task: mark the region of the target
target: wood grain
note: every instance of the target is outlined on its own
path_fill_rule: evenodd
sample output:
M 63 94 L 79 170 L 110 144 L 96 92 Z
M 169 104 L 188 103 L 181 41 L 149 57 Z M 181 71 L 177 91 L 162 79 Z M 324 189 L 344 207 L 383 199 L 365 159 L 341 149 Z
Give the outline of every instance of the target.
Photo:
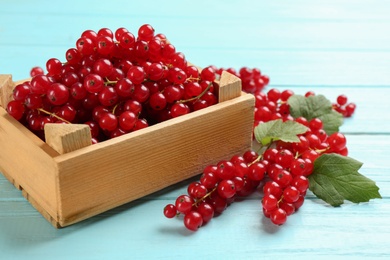
M 45 138 L 45 142 L 60 154 L 63 154 L 91 145 L 91 131 L 88 125 L 70 124 L 45 124 L 44 130 Z

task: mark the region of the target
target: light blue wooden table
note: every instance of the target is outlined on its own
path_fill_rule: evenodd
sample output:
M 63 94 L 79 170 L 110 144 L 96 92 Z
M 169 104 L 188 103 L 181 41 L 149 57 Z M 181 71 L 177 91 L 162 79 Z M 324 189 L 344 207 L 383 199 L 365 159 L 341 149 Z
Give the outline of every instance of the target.
M 12 74 L 15 80 L 28 77 L 30 68 L 36 65 L 44 66 L 47 59 L 54 57 L 63 58 L 66 50 L 74 44 L 81 32 L 87 29 L 97 30 L 103 27 L 115 29 L 123 26 L 134 32 L 143 23 L 151 23 L 158 32 L 164 33 L 190 61 L 200 66 L 215 65 L 221 67 L 257 67 L 271 77 L 271 86 L 282 90 L 290 88 L 300 95 L 310 90 L 323 94 L 333 101 L 342 92 L 358 105 L 354 118 L 347 119 L 341 130 L 346 134 L 351 157 L 364 162 L 361 173 L 377 182 L 383 199 L 357 205 L 348 203 L 338 208 L 332 208 L 309 194 L 300 212 L 290 217 L 284 226 L 276 227 L 261 216 L 260 195 L 255 195 L 242 202 L 232 204 L 223 214 L 195 233 L 186 230 L 180 221 L 165 219 L 162 214 L 163 207 L 185 191 L 187 182 L 180 183 L 164 190 L 64 229 L 55 229 L 40 215 L 4 177 L 0 174 L 0 259 L 264 259 L 365 259 L 390 257 L 390 137 L 390 1 L 339 0 L 329 1 L 306 0 L 288 1 L 184 1 L 166 1 L 158 3 L 147 1 L 53 1 L 2 0 L 0 6 L 0 74 Z

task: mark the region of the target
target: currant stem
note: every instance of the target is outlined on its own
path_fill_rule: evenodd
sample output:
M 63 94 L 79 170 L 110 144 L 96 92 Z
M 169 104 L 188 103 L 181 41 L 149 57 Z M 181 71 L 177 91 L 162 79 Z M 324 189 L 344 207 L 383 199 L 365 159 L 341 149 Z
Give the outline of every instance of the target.
M 36 109 L 39 111 L 54 117 L 60 120 L 69 124 L 70 124 L 72 123 L 60 117 L 55 114 L 45 110 L 42 108 L 38 108 L 40 109 Z
M 193 206 L 196 206 L 198 203 L 203 201 L 213 193 L 217 188 L 217 186 L 215 187 L 201 198 L 196 200 L 193 204 Z
M 105 80 L 108 80 L 104 82 L 105 87 L 106 86 L 111 84 L 115 84 L 119 81 L 111 81 L 107 79 Z
M 115 114 L 115 111 L 119 104 L 118 102 L 113 108 L 112 110 L 112 114 Z
M 272 138 L 270 142 L 267 146 L 262 146 L 256 151 L 259 155 L 255 160 L 248 164 L 248 167 L 259 161 L 260 161 L 263 156 L 264 152 L 270 148 L 273 144 L 274 140 Z
M 263 154 L 260 154 L 257 158 L 250 163 L 248 164 L 248 168 L 249 167 L 255 163 L 259 161 L 260 161 L 263 156 Z
M 184 100 L 178 100 L 177 103 L 184 103 L 192 101 L 199 99 L 210 89 L 212 82 L 209 83 L 209 84 L 198 96 Z
M 329 146 L 328 148 L 320 149 L 315 149 L 316 152 L 320 154 L 321 154 L 329 150 Z
M 201 79 L 198 77 L 193 77 L 191 76 L 187 78 L 186 81 L 198 81 Z

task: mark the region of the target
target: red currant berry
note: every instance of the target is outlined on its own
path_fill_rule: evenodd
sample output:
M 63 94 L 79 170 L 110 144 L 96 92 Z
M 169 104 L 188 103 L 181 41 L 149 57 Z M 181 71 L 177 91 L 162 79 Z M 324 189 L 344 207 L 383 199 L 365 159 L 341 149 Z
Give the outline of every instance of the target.
M 119 80 L 118 80 L 114 87 L 115 89 L 115 90 L 119 96 L 125 98 L 129 98 L 132 94 L 134 91 L 134 84 L 127 78 L 123 78 Z
M 244 178 L 248 176 L 249 169 L 248 165 L 244 162 L 236 162 L 238 163 L 233 163 L 235 167 L 235 176 L 239 177 Z
M 275 163 L 279 164 L 280 165 L 284 168 L 290 168 L 291 165 L 294 160 L 294 156 L 292 152 L 290 150 L 286 149 L 282 149 L 276 154 L 275 159 Z
M 271 212 L 270 213 L 270 218 L 273 224 L 274 223 L 276 225 L 281 225 L 285 223 L 287 219 L 287 214 L 285 210 L 281 208 L 279 208 Z
M 50 58 L 46 63 L 46 68 L 48 72 L 48 75 L 55 75 L 60 74 L 62 69 L 62 65 L 61 61 L 55 58 Z
M 168 85 L 170 86 L 165 87 L 164 92 L 165 97 L 167 102 L 169 103 L 173 103 L 177 101 L 182 99 L 184 94 L 184 90 L 183 92 L 178 86 L 172 85 Z
M 229 161 L 223 160 L 224 161 L 220 161 L 217 165 L 218 168 L 216 173 L 218 178 L 223 179 L 229 180 L 233 178 L 235 175 L 235 167 L 233 163 Z
M 283 170 L 279 171 L 275 178 L 272 180 L 276 181 L 282 188 L 284 188 L 291 184 L 292 178 L 292 176 L 290 172 L 286 170 Z
M 357 105 L 353 103 L 349 103 L 348 106 L 347 104 L 345 108 L 346 112 L 346 116 L 348 117 L 353 116 L 351 115 L 355 112 L 356 106 Z
M 145 102 L 149 99 L 150 95 L 150 91 L 145 85 L 141 84 L 137 85 L 135 85 L 134 88 L 132 95 L 132 98 L 140 103 L 144 103 Z
M 214 215 L 214 211 L 213 207 L 209 204 L 205 202 L 201 202 L 197 208 L 197 210 L 201 215 L 203 220 L 203 224 L 207 223 L 208 222 L 212 219 Z
M 90 93 L 97 93 L 104 89 L 104 84 L 103 80 L 101 76 L 97 74 L 88 74 L 84 79 L 83 87 Z
M 307 190 L 309 186 L 309 180 L 304 176 L 295 176 L 293 179 L 291 184 L 295 187 L 296 187 L 298 191 L 302 194 L 304 194 Z
M 286 202 L 287 201 L 281 201 L 279 204 L 279 208 L 283 209 L 286 213 L 288 217 L 289 216 L 291 215 L 295 212 L 295 208 L 294 204 Z
M 184 224 L 186 228 L 192 231 L 197 231 L 199 227 L 201 227 L 203 223 L 203 218 L 201 214 L 199 212 L 195 211 L 191 211 L 184 215 Z
M 114 88 L 112 87 L 105 87 L 103 90 L 98 93 L 99 100 L 102 105 L 108 107 L 115 105 L 118 101 L 119 97 Z
M 101 58 L 96 61 L 95 62 L 93 65 L 93 72 L 104 78 L 108 77 L 113 71 L 114 68 L 113 65 L 110 60 L 105 58 Z
M 119 42 L 119 44 L 122 48 L 129 49 L 133 47 L 134 47 L 135 43 L 135 36 L 130 32 L 122 32 L 118 40 Z
M 227 199 L 231 198 L 236 194 L 236 190 L 234 182 L 231 180 L 224 179 L 218 184 L 217 189 L 219 195 L 223 198 Z
M 82 37 L 77 40 L 76 45 L 77 50 L 84 56 L 88 56 L 94 53 L 94 47 L 95 49 L 94 43 L 90 38 L 86 37 Z
M 313 119 L 309 121 L 309 128 L 314 132 L 315 132 L 323 128 L 323 123 L 321 119 L 317 118 L 313 118 Z
M 294 160 L 292 164 L 291 163 L 290 171 L 293 176 L 298 176 L 305 175 L 306 171 L 307 171 L 306 164 L 305 160 L 301 158 L 296 158 L 298 159 Z
M 81 56 L 80 52 L 76 49 L 75 48 L 71 48 L 66 51 L 66 55 L 65 56 L 68 64 L 73 64 L 71 65 L 78 64 L 81 60 Z
M 226 199 L 221 197 L 217 191 L 216 193 L 212 193 L 208 201 L 212 207 L 213 207 L 216 214 L 220 214 L 226 209 L 228 204 Z
M 295 208 L 295 210 L 297 210 L 303 205 L 304 201 L 304 196 L 302 195 L 300 196 L 299 196 L 298 200 L 295 202 L 293 204 Z
M 274 181 L 268 181 L 263 187 L 263 191 L 264 195 L 272 195 L 276 198 L 279 199 L 282 195 L 283 191 L 279 184 Z
M 287 186 L 283 191 L 283 200 L 287 202 L 288 203 L 293 203 L 297 201 L 299 197 L 300 193 L 298 189 L 296 187 L 292 186 Z
M 294 96 L 294 92 L 291 90 L 285 90 L 281 93 L 280 98 L 280 99 L 282 102 L 286 102 L 293 94 Z
M 336 152 L 342 150 L 345 146 L 346 148 L 346 139 L 344 135 L 338 132 L 337 132 L 330 135 L 327 140 L 329 144 L 330 150 Z
M 276 102 L 280 99 L 281 95 L 280 91 L 277 89 L 275 88 L 271 88 L 273 89 L 270 89 L 267 93 L 268 100 L 275 102 Z
M 29 93 L 31 93 L 30 85 L 28 84 L 23 83 L 21 84 L 16 85 L 13 91 L 13 99 L 19 101 L 24 101 L 26 97 Z
M 259 155 L 254 151 L 253 150 L 249 150 L 247 151 L 243 154 L 243 158 L 244 158 L 246 163 L 251 163 L 257 159 Z
M 43 75 L 44 73 L 43 69 L 41 67 L 37 66 L 35 67 L 33 67 L 30 71 L 30 76 L 33 77 L 39 75 Z
M 149 99 L 149 105 L 150 105 L 152 109 L 157 110 L 163 110 L 166 106 L 167 102 L 165 96 L 165 95 L 160 92 L 155 92 L 157 93 L 152 94 Z
M 339 95 L 337 98 L 337 103 L 341 106 L 345 105 L 346 103 L 347 105 L 348 98 L 347 100 L 347 96 L 342 94 L 343 95 Z
M 32 93 L 41 94 L 39 95 L 46 94 L 46 93 L 48 89 L 54 82 L 51 78 L 45 75 L 37 75 L 31 79 L 30 85 L 30 89 Z
M 194 201 L 190 196 L 186 195 L 181 195 L 176 199 L 175 204 L 177 211 L 183 214 L 186 214 L 191 211 Z
M 236 176 L 232 179 L 233 181 L 235 186 L 236 192 L 238 192 L 242 190 L 245 184 L 244 178 L 237 176 Z
M 118 120 L 116 116 L 114 114 L 110 113 L 106 113 L 100 118 L 99 123 L 100 128 L 107 131 L 113 131 L 117 128 L 118 124 Z
M 37 109 L 42 107 L 43 103 L 41 95 L 33 93 L 31 93 L 27 95 L 25 100 L 24 103 L 28 109 Z
M 134 84 L 141 84 L 145 79 L 145 72 L 143 68 L 144 67 L 138 66 L 134 66 L 130 68 L 127 73 L 127 78 L 131 80 Z
M 104 35 L 99 35 L 97 39 L 97 43 L 96 50 L 100 55 L 107 56 L 113 53 L 113 52 L 115 48 L 115 44 L 112 37 Z
M 266 168 L 262 163 L 258 162 L 256 162 L 249 166 L 248 173 L 248 178 L 251 180 L 258 181 L 260 181 L 265 178 L 264 177 L 266 172 Z
M 262 206 L 265 210 L 270 211 L 272 211 L 278 208 L 278 200 L 274 195 L 270 194 L 266 195 L 265 194 L 262 200 Z
M 169 204 L 165 206 L 164 209 L 163 214 L 164 212 L 165 217 L 170 218 L 172 218 L 176 216 L 177 215 L 177 211 L 175 205 L 171 204 Z
M 137 117 L 133 112 L 129 111 L 125 111 L 121 113 L 118 119 L 119 125 L 122 129 L 126 131 L 130 131 L 134 128 L 137 121 Z
M 205 171 L 200 178 L 200 183 L 206 187 L 208 189 L 213 189 L 217 184 L 219 180 L 215 173 Z
M 170 110 L 172 118 L 184 115 L 189 113 L 190 111 L 189 107 L 185 104 L 181 103 L 176 103 L 172 105 L 171 109 Z
M 139 39 L 146 41 L 151 41 L 154 36 L 154 32 L 155 32 L 154 28 L 150 25 L 149 24 L 145 24 L 141 26 L 140 27 L 138 31 L 138 35 Z
M 7 112 L 17 120 L 20 120 L 23 116 L 25 111 L 25 107 L 24 106 L 23 101 L 11 100 L 7 105 Z

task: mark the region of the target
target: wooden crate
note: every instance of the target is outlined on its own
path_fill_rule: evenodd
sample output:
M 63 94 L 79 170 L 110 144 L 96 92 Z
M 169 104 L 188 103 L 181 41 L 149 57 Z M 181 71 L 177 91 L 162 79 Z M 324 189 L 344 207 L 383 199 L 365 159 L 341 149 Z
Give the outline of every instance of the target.
M 90 132 L 87 125 L 65 125 L 59 124 L 53 128 L 49 139 L 46 133 L 47 144 L 40 139 L 7 113 L 4 108 L 10 99 L 12 90 L 16 83 L 12 81 L 11 75 L 0 75 L 0 172 L 21 191 L 25 198 L 49 221 L 57 228 L 67 226 L 152 193 L 173 184 L 199 174 L 206 165 L 214 163 L 238 153 L 242 153 L 251 147 L 252 137 L 254 102 L 254 96 L 241 92 L 241 83 L 238 78 L 224 71 L 220 79 L 219 104 L 176 118 L 112 139 L 92 145 L 77 141 L 83 138 Z

